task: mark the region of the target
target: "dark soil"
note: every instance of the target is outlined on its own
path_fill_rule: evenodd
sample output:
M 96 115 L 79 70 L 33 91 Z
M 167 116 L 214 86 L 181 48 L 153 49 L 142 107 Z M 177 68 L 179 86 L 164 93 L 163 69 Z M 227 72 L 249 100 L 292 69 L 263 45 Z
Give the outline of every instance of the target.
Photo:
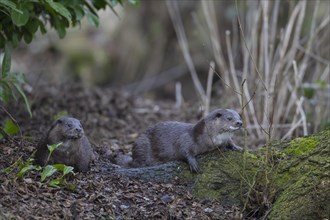
M 109 158 L 119 149 L 128 154 L 136 137 L 149 125 L 166 120 L 174 120 L 196 122 L 201 116 L 197 105 L 186 105 L 179 108 L 175 108 L 175 103 L 166 101 L 156 102 L 134 97 L 118 89 L 102 88 L 87 88 L 78 84 L 67 84 L 65 85 L 44 85 L 34 89 L 29 98 L 32 104 L 33 118 L 29 117 L 24 108 L 22 103 L 6 106 L 6 108 L 18 122 L 22 132 L 22 136 L 19 135 L 0 140 L 0 181 L 1 185 L 0 196 L 0 219 L 126 219 L 232 219 L 238 216 L 239 212 L 238 207 L 223 207 L 220 202 L 196 199 L 190 192 L 187 186 L 179 181 L 168 183 L 145 182 L 141 180 L 116 175 L 103 171 L 112 166 Z M 21 178 L 16 177 L 17 169 L 5 174 L 4 169 L 12 165 L 21 158 L 24 162 L 32 155 L 39 140 L 49 127 L 55 116 L 65 112 L 74 117 L 80 119 L 98 157 L 87 174 L 77 173 L 66 178 L 67 184 L 60 188 L 52 188 L 40 182 L 40 172 L 34 170 Z M 7 116 L 2 111 L 0 115 L 2 119 Z

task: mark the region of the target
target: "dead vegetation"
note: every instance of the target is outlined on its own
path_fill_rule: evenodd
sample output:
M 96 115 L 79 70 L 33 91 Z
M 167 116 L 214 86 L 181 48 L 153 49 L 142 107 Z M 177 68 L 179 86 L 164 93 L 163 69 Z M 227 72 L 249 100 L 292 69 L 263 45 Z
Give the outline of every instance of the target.
M 306 135 L 313 132 L 322 130 L 327 124 L 323 123 L 329 116 L 329 62 L 325 61 L 329 58 L 329 26 L 330 18 L 328 14 L 324 12 L 322 7 L 330 8 L 330 5 L 318 0 L 313 3 L 306 1 L 300 1 L 295 4 L 283 1 L 236 1 L 235 9 L 237 13 L 232 21 L 232 30 L 219 30 L 218 15 L 215 9 L 219 7 L 218 2 L 203 0 L 201 6 L 203 16 L 193 15 L 198 30 L 203 31 L 205 36 L 209 36 L 209 49 L 213 51 L 213 58 L 217 64 L 215 68 L 210 67 L 221 80 L 225 90 L 221 96 L 236 96 L 238 100 L 230 104 L 235 106 L 239 103 L 243 112 L 249 137 L 260 139 L 281 138 L 285 139 L 297 135 Z M 179 2 L 173 1 L 166 1 L 178 37 L 178 41 L 191 75 L 193 82 L 202 104 L 208 109 L 209 100 L 198 78 L 203 78 L 203 73 L 197 74 L 193 63 L 192 55 L 189 50 L 189 44 L 178 8 Z M 226 43 L 221 43 L 223 38 Z M 216 99 L 221 97 L 212 97 Z

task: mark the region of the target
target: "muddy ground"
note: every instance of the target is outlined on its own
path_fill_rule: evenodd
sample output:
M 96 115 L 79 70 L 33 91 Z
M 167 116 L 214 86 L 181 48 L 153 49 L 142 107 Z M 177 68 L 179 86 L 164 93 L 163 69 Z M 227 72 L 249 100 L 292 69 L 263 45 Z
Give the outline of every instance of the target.
M 129 155 L 136 137 L 149 125 L 166 120 L 174 120 L 196 122 L 201 116 L 197 104 L 186 104 L 180 108 L 176 108 L 174 102 L 166 101 L 156 102 L 134 97 L 119 89 L 103 88 L 87 88 L 79 84 L 48 85 L 36 86 L 29 96 L 32 106 L 33 118 L 29 117 L 22 104 L 12 104 L 6 107 L 19 124 L 23 134 L 0 140 L 0 181 L 1 185 L 0 196 L 0 219 L 134 219 L 232 219 L 239 214 L 239 207 L 225 207 L 220 202 L 214 201 L 197 199 L 191 193 L 188 186 L 181 182 L 165 183 L 145 182 L 141 180 L 120 176 L 104 171 L 111 166 L 110 158 L 114 152 L 120 149 Z M 57 115 L 66 113 L 80 119 L 98 157 L 87 174 L 77 173 L 66 178 L 68 185 L 58 188 L 52 188 L 40 182 L 40 173 L 36 171 L 30 172 L 22 178 L 17 178 L 17 168 L 9 173 L 3 173 L 4 169 L 14 164 L 21 157 L 25 162 L 35 150 L 36 145 Z M 5 117 L 4 112 L 0 112 L 1 117 Z

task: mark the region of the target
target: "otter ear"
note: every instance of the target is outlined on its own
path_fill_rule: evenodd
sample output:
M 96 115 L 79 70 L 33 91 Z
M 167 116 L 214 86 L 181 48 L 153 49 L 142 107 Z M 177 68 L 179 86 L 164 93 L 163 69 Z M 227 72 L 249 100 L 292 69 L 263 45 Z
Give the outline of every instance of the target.
M 220 113 L 216 113 L 215 117 L 218 118 L 222 117 L 222 114 Z
M 57 122 L 58 124 L 62 124 L 63 123 L 62 119 L 58 119 Z

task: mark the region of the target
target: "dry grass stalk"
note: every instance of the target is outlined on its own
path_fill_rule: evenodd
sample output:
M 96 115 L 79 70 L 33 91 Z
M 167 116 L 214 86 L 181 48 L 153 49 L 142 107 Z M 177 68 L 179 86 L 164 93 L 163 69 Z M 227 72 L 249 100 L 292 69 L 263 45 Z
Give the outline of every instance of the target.
M 308 110 L 317 114 L 317 118 L 308 123 L 307 109 L 308 101 L 303 97 L 302 88 L 308 84 L 313 84 L 317 79 L 329 83 L 329 63 L 327 58 L 323 58 L 322 53 L 313 48 L 317 46 L 323 48 L 322 44 L 326 43 L 328 33 L 326 29 L 330 21 L 330 16 L 326 14 L 320 19 L 320 1 L 316 1 L 313 5 L 311 18 L 306 16 L 307 4 L 312 4 L 304 0 L 292 4 L 292 8 L 288 9 L 288 18 L 279 17 L 284 3 L 280 1 L 239 1 L 235 8 L 244 7 L 244 14 L 238 16 L 238 23 L 234 23 L 233 36 L 230 31 L 219 32 L 214 1 L 201 0 L 201 8 L 206 24 L 210 43 L 212 47 L 212 52 L 219 71 L 213 69 L 223 82 L 225 90 L 224 96 L 236 94 L 238 102 L 242 104 L 242 92 L 244 96 L 245 103 L 242 109 L 245 115 L 249 135 L 261 139 L 270 138 L 289 137 L 295 134 L 307 135 L 311 130 L 309 125 L 315 123 L 312 127 L 320 128 L 322 120 L 329 115 L 329 110 L 321 111 L 322 106 L 318 105 Z M 179 41 L 180 46 L 182 50 L 196 88 L 207 111 L 210 103 L 210 92 L 209 77 L 206 93 L 199 81 L 188 47 L 188 43 L 178 9 L 177 2 L 168 0 L 167 4 Z M 326 102 L 328 95 L 323 85 L 318 87 L 314 85 L 313 89 L 323 94 L 320 98 Z M 220 40 L 221 34 L 225 34 L 225 41 L 226 51 L 221 47 Z M 309 33 L 306 34 L 306 22 L 303 21 L 310 19 Z M 195 14 L 194 20 L 198 19 Z
M 204 117 L 209 113 L 210 109 L 211 96 L 212 86 L 214 74 L 215 65 L 214 61 L 211 61 L 209 67 L 210 65 L 209 69 L 207 81 L 206 94 L 205 106 Z
M 181 108 L 183 102 L 182 89 L 182 84 L 180 82 L 176 82 L 175 87 L 175 93 L 176 103 L 175 107 L 177 108 Z
M 179 44 L 184 56 L 184 58 L 188 66 L 194 85 L 197 92 L 201 99 L 202 100 L 204 101 L 206 95 L 198 77 L 191 55 L 189 51 L 188 43 L 181 17 L 179 11 L 177 1 L 174 1 L 168 0 L 166 1 L 169 13 L 177 35 Z
M 241 68 L 243 69 L 242 80 L 246 79 L 246 86 L 243 87 L 243 92 L 246 100 L 250 100 L 254 93 L 258 94 L 247 105 L 245 111 L 248 115 L 247 120 L 247 129 L 251 128 L 250 133 L 255 135 L 259 138 L 263 138 L 265 133 L 278 137 L 284 136 L 288 137 L 298 130 L 301 135 L 307 135 L 309 130 L 305 108 L 301 91 L 302 85 L 311 77 L 306 73 L 311 63 L 311 58 L 314 57 L 313 65 L 317 66 L 316 70 L 322 70 L 317 75 L 322 76 L 323 81 L 329 76 L 328 65 L 321 56 L 312 52 L 312 49 L 321 30 L 329 21 L 328 15 L 322 20 L 317 19 L 316 16 L 319 10 L 319 1 L 314 4 L 314 9 L 307 43 L 303 47 L 301 44 L 303 38 L 302 31 L 306 14 L 306 9 L 307 1 L 301 1 L 296 4 L 291 12 L 285 27 L 279 29 L 277 24 L 279 13 L 280 1 L 271 2 L 269 1 L 261 1 L 256 8 L 255 2 L 247 1 L 246 3 L 248 10 L 246 17 L 242 19 L 247 22 L 241 25 L 242 34 L 241 43 L 242 47 L 241 51 L 243 59 Z M 228 32 L 226 32 L 226 40 L 229 68 L 227 71 L 231 73 L 230 83 L 235 89 L 238 87 L 239 75 L 238 67 L 234 65 L 232 43 Z M 287 124 L 286 121 L 291 121 L 291 129 L 285 129 L 279 125 Z M 302 57 L 298 52 L 298 49 L 305 52 Z M 299 113 L 296 120 L 294 116 L 295 112 Z M 281 33 L 279 41 L 277 38 L 280 30 Z M 323 114 L 323 118 L 327 116 Z M 256 128 L 260 125 L 260 129 Z

